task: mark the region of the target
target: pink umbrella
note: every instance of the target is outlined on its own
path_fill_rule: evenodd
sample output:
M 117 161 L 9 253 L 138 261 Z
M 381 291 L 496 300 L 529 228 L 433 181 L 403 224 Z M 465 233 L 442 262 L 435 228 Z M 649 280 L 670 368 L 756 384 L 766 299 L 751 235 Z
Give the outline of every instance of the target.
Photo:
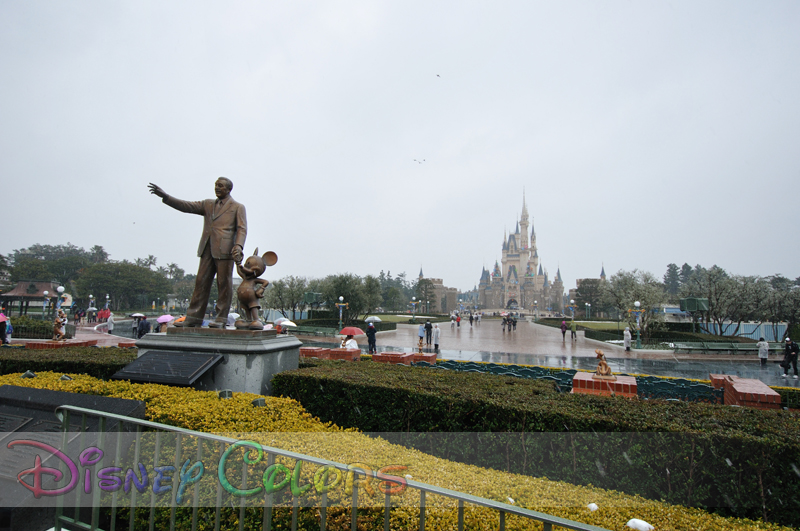
M 0 322 L 4 322 L 8 321 L 8 318 L 2 313 L 0 313 Z
M 167 323 L 172 321 L 175 319 L 172 315 L 166 314 L 157 318 L 157 322 L 160 323 Z

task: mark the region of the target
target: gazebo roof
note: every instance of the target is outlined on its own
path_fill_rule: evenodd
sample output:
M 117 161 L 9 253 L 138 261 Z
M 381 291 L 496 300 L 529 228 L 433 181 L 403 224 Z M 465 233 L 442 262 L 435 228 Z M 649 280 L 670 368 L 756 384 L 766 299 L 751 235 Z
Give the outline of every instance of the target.
M 50 281 L 36 281 L 22 280 L 17 282 L 16 286 L 7 292 L 0 294 L 0 298 L 5 299 L 34 299 L 38 300 L 45 298 L 44 291 L 49 291 L 48 296 L 54 297 L 58 295 L 57 289 L 58 283 Z

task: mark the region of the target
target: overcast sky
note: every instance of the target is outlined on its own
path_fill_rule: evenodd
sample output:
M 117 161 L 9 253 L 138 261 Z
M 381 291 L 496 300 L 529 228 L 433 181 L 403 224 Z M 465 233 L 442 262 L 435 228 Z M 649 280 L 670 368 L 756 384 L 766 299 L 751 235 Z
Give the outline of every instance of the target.
M 521 208 L 523 188 L 535 223 L 540 260 L 553 277 L 559 265 L 567 288 L 580 278 L 640 268 L 662 276 L 669 262 L 721 266 L 736 274 L 800 276 L 800 60 L 800 1 L 554 2 L 379 2 L 200 2 L 94 1 L 46 2 L 9 0 L 0 3 L 0 169 L 4 226 L 0 254 L 35 244 L 101 245 L 117 260 L 156 255 L 159 266 L 174 262 L 193 274 L 202 218 L 175 211 L 147 192 L 148 181 L 185 200 L 212 198 L 214 180 L 223 174 L 234 181 L 233 196 L 247 207 L 249 229 L 245 252 L 275 250 L 280 260 L 264 277 L 319 276 L 335 273 L 378 274 L 379 270 L 442 278 L 446 285 L 470 290 L 500 256 L 504 228 L 513 230 Z

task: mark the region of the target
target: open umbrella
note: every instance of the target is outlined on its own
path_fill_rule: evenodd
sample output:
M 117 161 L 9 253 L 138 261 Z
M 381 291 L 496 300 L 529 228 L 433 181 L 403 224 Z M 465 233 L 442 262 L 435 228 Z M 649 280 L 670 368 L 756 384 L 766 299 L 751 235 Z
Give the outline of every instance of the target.
M 289 320 L 286 320 L 281 322 L 278 324 L 282 327 L 297 327 L 297 324 Z
M 132 313 L 134 314 L 130 314 L 129 317 L 144 317 L 144 314 L 140 313 Z M 89 308 L 90 310 L 92 309 L 90 308 Z
M 172 315 L 166 314 L 157 318 L 157 322 L 160 323 L 167 323 L 172 321 L 175 319 Z
M 370 316 L 365 319 L 365 322 L 382 322 L 382 321 L 379 317 L 375 316 Z
M 278 325 L 285 321 L 289 321 L 289 319 L 285 317 L 281 317 L 279 318 L 274 320 L 273 323 L 273 324 Z
M 365 335 L 364 331 L 357 327 L 350 326 L 348 327 L 344 327 L 340 332 L 341 335 L 346 335 L 344 336 L 350 335 L 354 336 L 361 335 Z
M 8 319 L 4 314 L 0 313 L 0 322 L 4 322 L 8 321 Z

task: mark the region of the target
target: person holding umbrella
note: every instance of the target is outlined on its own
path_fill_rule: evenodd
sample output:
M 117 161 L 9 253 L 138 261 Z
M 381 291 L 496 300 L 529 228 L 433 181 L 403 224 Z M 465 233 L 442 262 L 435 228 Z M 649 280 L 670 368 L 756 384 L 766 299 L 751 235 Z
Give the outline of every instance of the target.
M 343 328 L 339 333 L 345 336 L 342 340 L 341 348 L 350 349 L 361 350 L 357 343 L 355 339 L 352 338 L 356 335 L 363 335 L 366 333 L 358 327 L 351 326 Z
M 368 322 L 368 327 L 366 333 L 368 340 L 368 346 L 369 354 L 377 353 L 376 344 L 376 330 L 372 322 Z

